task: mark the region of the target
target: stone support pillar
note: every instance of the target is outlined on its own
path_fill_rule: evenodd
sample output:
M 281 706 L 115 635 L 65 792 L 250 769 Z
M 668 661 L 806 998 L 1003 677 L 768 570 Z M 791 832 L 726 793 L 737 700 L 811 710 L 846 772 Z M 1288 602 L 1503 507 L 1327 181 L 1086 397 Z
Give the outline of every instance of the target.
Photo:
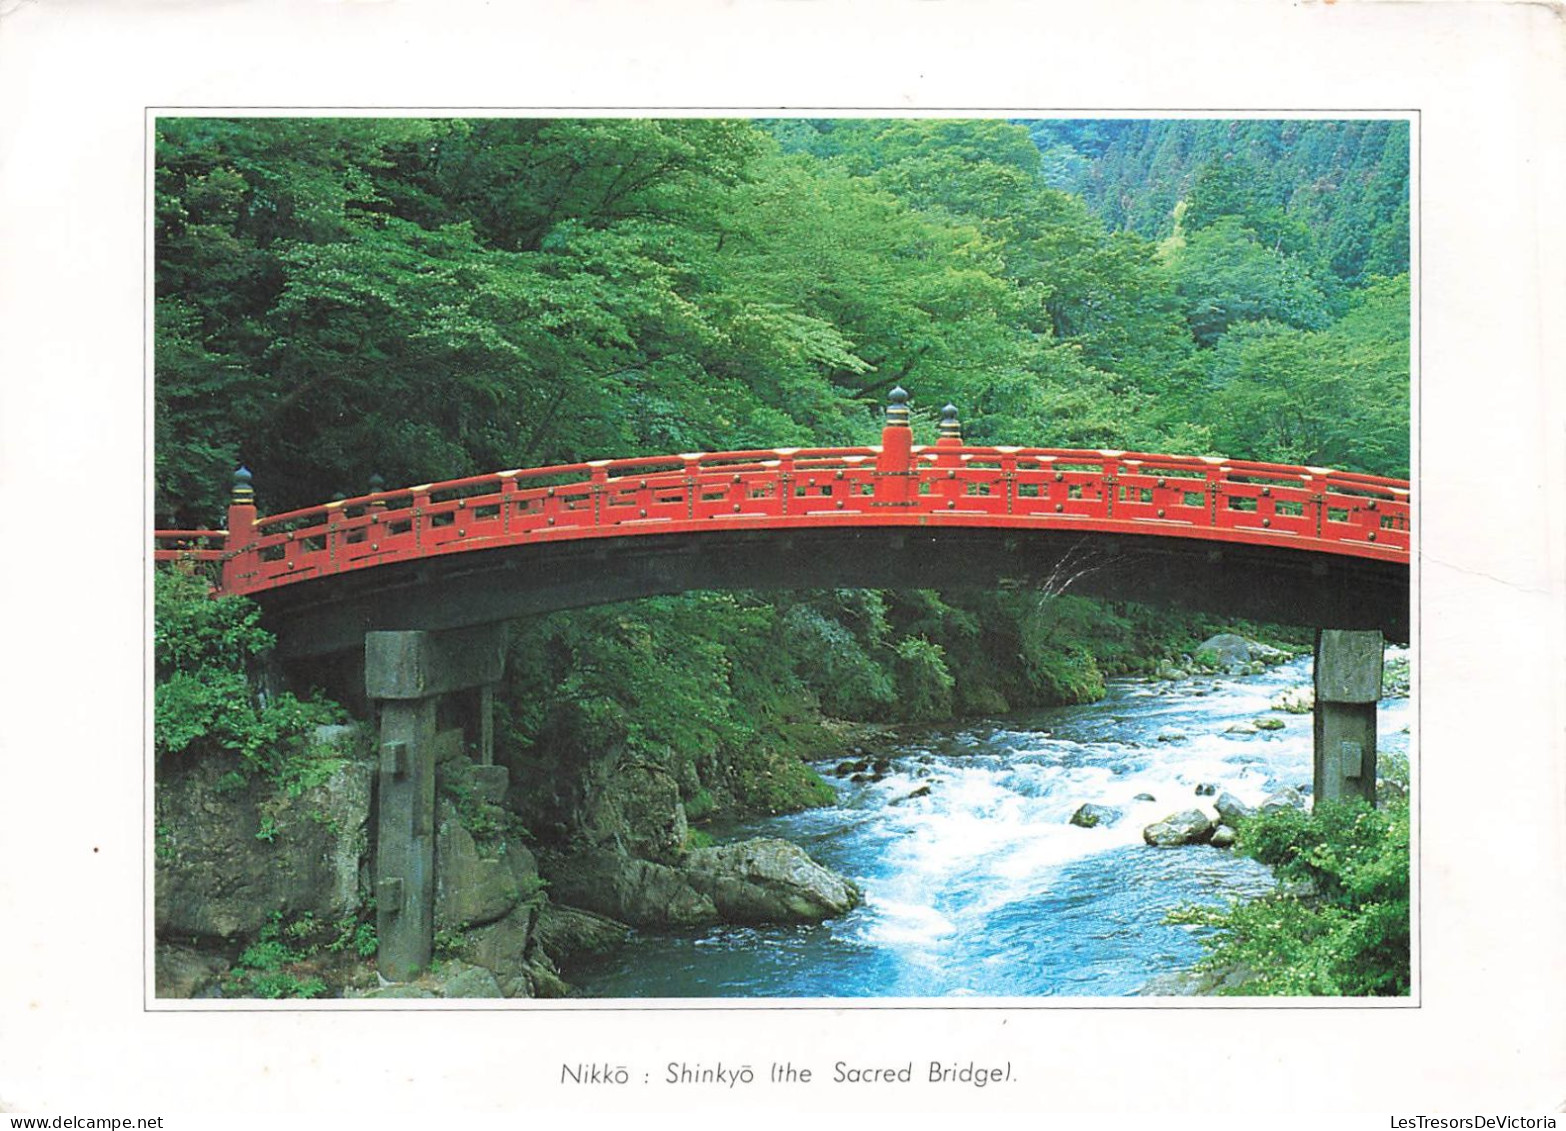
M 1314 795 L 1316 802 L 1362 798 L 1374 806 L 1376 801 L 1377 759 L 1377 703 L 1381 696 L 1384 639 L 1379 631 L 1324 630 L 1318 632 L 1315 649 L 1314 766 Z
M 380 748 L 375 863 L 379 971 L 389 981 L 407 981 L 428 966 L 432 955 L 435 890 L 435 766 L 437 759 L 437 705 L 441 694 L 493 685 L 502 675 L 505 650 L 504 624 L 440 633 L 415 631 L 367 633 L 365 642 L 365 681 L 367 697 L 380 704 Z
M 377 836 L 375 857 L 378 966 L 382 975 L 392 981 L 406 981 L 428 966 L 432 956 L 435 883 L 434 797 L 436 750 L 436 697 L 387 701 L 381 706 Z

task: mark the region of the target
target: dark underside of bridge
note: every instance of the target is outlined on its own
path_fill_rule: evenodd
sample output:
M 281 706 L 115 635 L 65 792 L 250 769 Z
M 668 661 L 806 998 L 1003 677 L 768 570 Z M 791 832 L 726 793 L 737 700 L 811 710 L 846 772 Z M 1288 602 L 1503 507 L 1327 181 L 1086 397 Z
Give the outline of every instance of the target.
M 371 630 L 450 629 L 559 610 L 693 590 L 852 588 L 933 588 L 949 590 L 1008 587 L 1182 606 L 1215 615 L 1302 626 L 1379 630 L 1393 641 L 1409 640 L 1410 590 L 1407 566 L 1327 554 L 1160 536 L 975 529 L 857 528 L 779 532 L 735 531 L 571 541 L 465 552 L 296 583 L 259 596 L 285 659 L 362 649 L 364 633 Z

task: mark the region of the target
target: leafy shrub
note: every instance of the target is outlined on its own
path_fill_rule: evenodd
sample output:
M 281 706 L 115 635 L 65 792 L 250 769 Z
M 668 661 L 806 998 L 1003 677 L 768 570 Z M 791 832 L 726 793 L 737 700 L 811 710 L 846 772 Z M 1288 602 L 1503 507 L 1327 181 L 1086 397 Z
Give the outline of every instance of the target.
M 177 568 L 157 572 L 155 587 L 155 711 L 154 748 L 159 761 L 218 755 L 238 756 L 242 771 L 264 773 L 293 794 L 325 780 L 342 763 L 329 748 L 315 746 L 311 740 L 318 725 L 343 720 L 342 708 L 323 700 L 302 700 L 288 692 L 262 693 L 257 675 L 274 639 L 260 624 L 260 610 L 254 603 L 239 597 L 210 598 L 205 580 Z M 219 780 L 225 792 L 242 786 L 230 773 Z
M 821 609 L 804 603 L 789 608 L 782 621 L 784 645 L 791 656 L 795 657 L 800 678 L 817 696 L 824 711 L 831 715 L 846 718 L 881 718 L 895 697 L 894 681 L 889 672 L 872 655 L 850 627 Z
M 1198 970 L 1244 972 L 1245 981 L 1218 992 L 1261 995 L 1404 996 L 1410 991 L 1409 822 L 1407 805 L 1378 811 L 1357 800 L 1351 803 L 1324 803 L 1311 813 L 1290 809 L 1261 814 L 1242 823 L 1238 849 L 1273 868 L 1282 885 L 1279 893 L 1223 909 L 1186 907 L 1170 915 L 1171 922 L 1216 928 L 1218 933 L 1203 940 L 1211 953 L 1198 964 Z
M 897 690 L 897 715 L 909 721 L 946 719 L 951 715 L 955 680 L 946 664 L 944 649 L 921 636 L 908 636 L 898 641 L 893 650 L 895 655 L 894 671 Z
M 323 979 L 302 967 L 318 950 L 312 939 L 319 929 L 313 917 L 308 914 L 292 922 L 284 922 L 281 912 L 274 912 L 269 921 L 261 930 L 256 941 L 244 950 L 224 982 L 224 992 L 230 996 L 253 997 L 268 999 L 318 997 L 327 993 L 328 987 Z

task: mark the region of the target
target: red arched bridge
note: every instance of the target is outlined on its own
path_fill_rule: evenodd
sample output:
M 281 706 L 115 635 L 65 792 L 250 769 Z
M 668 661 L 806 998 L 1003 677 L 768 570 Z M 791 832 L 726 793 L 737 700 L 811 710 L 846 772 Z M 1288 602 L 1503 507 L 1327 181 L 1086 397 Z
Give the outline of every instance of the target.
M 1411 495 L 1406 481 L 1302 466 L 1132 452 L 965 445 L 952 406 L 947 406 L 935 445 L 914 446 L 903 392 L 897 390 L 880 446 L 757 450 L 616 459 L 500 472 L 370 494 L 258 518 L 248 471 L 238 472 L 226 530 L 157 530 L 155 558 L 220 562 L 219 591 L 259 599 L 286 655 L 318 654 L 359 647 L 367 630 L 457 628 L 538 612 L 691 589 L 1034 585 L 1304 625 L 1375 629 L 1396 640 L 1408 640 Z

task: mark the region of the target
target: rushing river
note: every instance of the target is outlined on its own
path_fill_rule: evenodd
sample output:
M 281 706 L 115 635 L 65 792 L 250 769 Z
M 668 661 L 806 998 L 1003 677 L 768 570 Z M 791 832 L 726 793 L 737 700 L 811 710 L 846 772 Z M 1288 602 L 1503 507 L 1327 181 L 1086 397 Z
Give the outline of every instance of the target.
M 1310 786 L 1312 718 L 1268 709 L 1276 694 L 1311 681 L 1308 657 L 1252 677 L 1197 677 L 1174 683 L 1116 680 L 1102 701 L 905 734 L 882 781 L 856 783 L 832 777 L 833 762 L 815 767 L 839 788 L 837 806 L 754 822 L 724 832 L 723 840 L 775 835 L 800 843 L 818 860 L 861 883 L 866 904 L 841 919 L 810 927 L 714 928 L 673 935 L 639 935 L 608 959 L 567 973 L 590 997 L 651 998 L 728 997 L 756 998 L 1133 995 L 1154 976 L 1187 968 L 1203 955 L 1196 929 L 1165 924 L 1165 913 L 1185 903 L 1214 904 L 1261 895 L 1274 884 L 1268 870 L 1248 859 L 1207 846 L 1155 850 L 1142 844 L 1142 827 L 1173 812 L 1212 802 L 1194 791 L 1209 782 L 1253 805 L 1283 786 Z M 1380 748 L 1407 753 L 1408 699 L 1380 703 Z M 1124 810 L 1114 825 L 1080 829 L 1067 821 L 1084 801 Z M 1285 720 L 1282 730 L 1236 735 L 1225 728 L 1265 715 Z

